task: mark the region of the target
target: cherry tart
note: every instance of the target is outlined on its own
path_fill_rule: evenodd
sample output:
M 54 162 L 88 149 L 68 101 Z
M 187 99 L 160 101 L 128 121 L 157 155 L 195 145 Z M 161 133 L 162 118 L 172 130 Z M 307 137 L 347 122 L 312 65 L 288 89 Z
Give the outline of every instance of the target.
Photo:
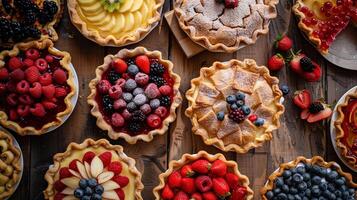
M 54 48 L 50 39 L 19 44 L 9 51 L 0 52 L 0 122 L 2 126 L 12 129 L 21 135 L 38 135 L 46 133 L 52 127 L 59 126 L 62 122 L 62 117 L 70 113 L 72 109 L 71 100 L 75 93 L 75 89 L 73 77 L 73 73 L 70 67 L 70 55 L 66 52 L 62 52 Z
M 204 151 L 201 151 L 196 154 L 184 154 L 181 159 L 177 161 L 175 160 L 170 162 L 168 170 L 166 172 L 159 175 L 160 184 L 154 188 L 154 195 L 156 200 L 186 199 L 195 200 L 207 199 L 212 200 L 224 199 L 237 200 L 248 200 L 253 199 L 253 192 L 249 187 L 249 178 L 239 172 L 237 163 L 233 161 L 227 161 L 222 154 L 211 155 Z
M 298 157 L 294 160 L 290 162 L 281 164 L 279 169 L 272 173 L 269 177 L 267 182 L 261 191 L 262 200 L 279 199 L 300 199 L 304 200 L 331 199 L 339 199 L 354 200 L 356 197 L 356 191 L 357 185 L 352 180 L 351 174 L 343 172 L 339 165 L 334 162 L 325 162 L 322 157 L 317 156 L 310 159 L 303 157 Z
M 65 152 L 56 154 L 53 159 L 54 163 L 48 170 L 44 176 L 49 185 L 44 192 L 45 199 L 56 200 L 78 199 L 83 200 L 121 200 L 125 199 L 130 200 L 142 200 L 141 193 L 144 186 L 141 182 L 141 175 L 135 166 L 135 160 L 125 155 L 121 146 L 117 145 L 111 145 L 107 140 L 103 139 L 96 141 L 87 138 L 82 144 L 70 143 Z
M 318 50 L 324 54 L 327 54 L 330 46 L 339 34 L 342 31 L 346 28 L 350 21 L 355 22 L 357 21 L 357 5 L 356 1 L 350 0 L 297 0 L 293 8 L 294 13 L 298 16 L 300 21 L 298 25 L 300 29 L 306 33 L 310 41 L 317 45 Z
M 172 71 L 173 65 L 170 61 L 162 59 L 160 51 L 149 51 L 142 47 L 138 47 L 133 50 L 124 49 L 120 51 L 115 55 L 109 55 L 105 57 L 103 65 L 99 66 L 96 70 L 96 78 L 91 81 L 89 85 L 91 93 L 88 97 L 88 102 L 92 107 L 91 114 L 97 118 L 97 126 L 104 130 L 107 130 L 110 138 L 114 139 L 123 138 L 129 143 L 134 144 L 138 140 L 151 141 L 156 134 L 164 134 L 168 128 L 169 124 L 175 120 L 176 116 L 175 109 L 181 103 L 182 99 L 178 89 L 180 85 L 180 77 Z

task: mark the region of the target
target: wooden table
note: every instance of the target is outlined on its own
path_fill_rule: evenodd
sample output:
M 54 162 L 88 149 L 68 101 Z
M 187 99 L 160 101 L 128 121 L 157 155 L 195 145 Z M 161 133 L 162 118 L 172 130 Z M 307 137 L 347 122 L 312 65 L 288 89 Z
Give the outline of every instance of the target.
M 209 66 L 215 61 L 226 61 L 233 58 L 253 58 L 261 65 L 266 65 L 268 57 L 271 55 L 273 42 L 276 36 L 280 33 L 288 32 L 293 40 L 296 49 L 301 49 L 322 66 L 323 76 L 320 82 L 314 83 L 306 83 L 286 68 L 275 74 L 280 80 L 281 84 L 286 84 L 293 90 L 306 88 L 311 90 L 314 98 L 324 97 L 330 104 L 334 104 L 348 89 L 357 84 L 357 71 L 348 71 L 333 65 L 326 61 L 302 36 L 296 25 L 296 18 L 291 14 L 292 1 L 282 0 L 278 6 L 278 17 L 271 22 L 269 35 L 260 37 L 256 44 L 240 50 L 232 54 L 214 53 L 204 52 L 190 59 L 187 59 L 169 29 L 165 19 L 140 43 L 126 47 L 133 48 L 137 46 L 143 46 L 151 50 L 160 50 L 165 58 L 170 59 L 175 65 L 174 71 L 181 75 L 182 81 L 180 90 L 183 95 L 189 87 L 191 79 L 199 75 L 199 69 L 204 66 Z M 112 48 L 102 47 L 84 38 L 71 23 L 66 11 L 58 30 L 61 38 L 54 45 L 59 49 L 70 53 L 79 78 L 79 99 L 74 112 L 67 122 L 57 130 L 39 137 L 16 137 L 20 143 L 24 156 L 24 172 L 20 186 L 11 199 L 32 200 L 43 199 L 42 191 L 46 188 L 47 184 L 43 177 L 52 161 L 52 156 L 56 153 L 65 151 L 67 145 L 71 142 L 81 143 L 85 138 L 108 138 L 106 134 L 95 125 L 95 118 L 90 115 L 90 109 L 85 98 L 89 95 L 88 84 L 94 76 L 94 71 L 97 66 L 102 64 L 104 55 L 115 53 L 121 48 Z M 281 120 L 282 124 L 279 130 L 275 132 L 273 140 L 262 147 L 252 150 L 246 154 L 224 153 L 228 159 L 236 160 L 242 173 L 250 177 L 251 185 L 255 192 L 255 199 L 260 199 L 259 192 L 268 175 L 278 167 L 279 163 L 289 161 L 300 155 L 308 157 L 319 155 L 330 161 L 338 161 L 346 171 L 350 171 L 339 161 L 333 149 L 329 135 L 329 122 L 309 124 L 299 119 L 299 111 L 291 102 L 292 91 L 286 98 L 285 104 L 286 110 Z M 211 146 L 206 146 L 198 136 L 192 134 L 190 120 L 183 114 L 188 104 L 185 99 L 178 109 L 177 121 L 172 124 L 168 133 L 162 136 L 156 136 L 151 143 L 139 142 L 135 145 L 126 144 L 124 140 L 112 141 L 110 143 L 123 145 L 126 153 L 137 160 L 137 167 L 143 174 L 142 182 L 145 186 L 143 196 L 145 200 L 153 199 L 152 190 L 158 183 L 158 174 L 166 170 L 169 160 L 179 159 L 185 153 L 193 153 L 203 150 L 213 153 L 223 152 Z M 171 1 L 166 1 L 163 12 L 169 11 L 172 7 Z M 357 177 L 357 172 L 352 175 Z

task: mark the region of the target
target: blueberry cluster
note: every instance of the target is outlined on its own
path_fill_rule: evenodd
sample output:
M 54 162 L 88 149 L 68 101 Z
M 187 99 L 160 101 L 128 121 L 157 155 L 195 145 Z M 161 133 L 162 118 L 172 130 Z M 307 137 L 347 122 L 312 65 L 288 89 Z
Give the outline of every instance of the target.
M 341 176 L 335 169 L 326 168 L 316 165 L 301 163 L 297 167 L 290 169 L 285 170 L 282 175 L 275 180 L 273 190 L 269 191 L 265 194 L 265 197 L 270 200 L 355 200 L 355 189 L 349 187 L 346 181 L 345 177 Z
M 81 179 L 79 182 L 79 187 L 75 189 L 74 194 L 75 197 L 81 200 L 102 200 L 102 195 L 104 191 L 104 187 L 99 184 L 98 183 L 96 179 Z

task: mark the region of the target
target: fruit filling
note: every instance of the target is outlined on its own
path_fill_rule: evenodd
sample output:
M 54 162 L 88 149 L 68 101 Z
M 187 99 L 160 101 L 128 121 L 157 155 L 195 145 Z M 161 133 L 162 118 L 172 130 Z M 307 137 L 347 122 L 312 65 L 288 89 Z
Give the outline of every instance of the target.
M 66 95 L 72 91 L 67 82 L 68 72 L 62 67 L 60 62 L 62 58 L 51 54 L 46 50 L 40 50 L 31 48 L 25 51 L 21 51 L 18 55 L 12 57 L 8 56 L 4 58 L 5 63 L 4 67 L 0 68 L 0 95 L 4 98 L 0 98 L 0 110 L 6 113 L 9 120 L 16 122 L 22 127 L 33 127 L 39 130 L 46 124 L 51 122 L 58 121 L 57 114 L 67 109 L 66 103 L 64 101 Z
M 344 132 L 344 136 L 342 141 L 343 143 L 347 148 L 347 155 L 353 157 L 357 159 L 357 99 L 350 99 L 350 100 L 347 106 L 343 108 L 343 112 L 345 116 L 342 123 L 342 128 Z
M 171 77 L 167 68 L 156 58 L 150 58 L 145 55 L 140 55 L 135 57 L 123 59 L 118 58 L 112 61 L 108 69 L 103 74 L 101 79 L 97 84 L 97 93 L 96 98 L 100 111 L 104 117 L 105 121 L 117 132 L 122 132 L 131 135 L 146 134 L 155 129 L 159 129 L 162 125 L 163 120 L 170 114 L 170 108 L 174 97 L 173 88 L 174 81 Z

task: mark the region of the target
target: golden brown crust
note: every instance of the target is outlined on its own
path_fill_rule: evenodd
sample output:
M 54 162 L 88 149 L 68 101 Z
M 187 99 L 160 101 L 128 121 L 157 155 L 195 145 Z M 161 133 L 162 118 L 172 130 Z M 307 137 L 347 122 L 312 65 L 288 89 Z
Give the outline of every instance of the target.
M 136 168 L 135 164 L 135 160 L 127 156 L 124 152 L 122 146 L 118 145 L 111 145 L 106 139 L 102 139 L 95 141 L 92 139 L 86 139 L 83 143 L 79 144 L 73 142 L 68 145 L 67 150 L 63 153 L 57 153 L 53 158 L 54 163 L 47 171 L 45 175 L 45 179 L 48 183 L 48 187 L 43 192 L 45 196 L 45 199 L 53 200 L 55 193 L 54 184 L 56 180 L 54 178 L 58 171 L 60 170 L 61 162 L 64 158 L 68 157 L 74 153 L 75 151 L 79 151 L 84 150 L 89 147 L 103 147 L 108 150 L 112 150 L 116 152 L 120 158 L 122 162 L 126 163 L 128 166 L 129 172 L 133 174 L 135 178 L 135 200 L 142 200 L 141 191 L 143 190 L 144 186 L 141 181 L 141 174 Z
M 235 151 L 239 153 L 245 153 L 249 150 L 261 146 L 266 141 L 272 140 L 272 131 L 280 127 L 280 123 L 279 118 L 283 114 L 284 110 L 284 106 L 280 102 L 281 96 L 282 98 L 282 93 L 279 88 L 278 83 L 279 82 L 277 78 L 270 76 L 269 71 L 266 67 L 262 66 L 258 66 L 254 60 L 248 59 L 241 61 L 234 59 L 224 63 L 218 62 L 213 63 L 212 67 L 206 68 L 201 68 L 200 73 L 200 77 L 191 80 L 191 87 L 186 93 L 186 98 L 188 99 L 189 105 L 185 112 L 186 116 L 190 118 L 192 123 L 192 131 L 197 135 L 201 136 L 205 144 L 209 145 L 213 145 L 220 149 L 224 151 Z M 277 108 L 277 111 L 272 118 L 272 123 L 276 127 L 273 129 L 268 129 L 263 135 L 258 138 L 255 138 L 254 142 L 251 142 L 243 146 L 237 144 L 233 144 L 225 145 L 223 141 L 217 137 L 211 138 L 209 137 L 204 128 L 202 128 L 194 114 L 194 110 L 192 106 L 195 100 L 193 96 L 194 96 L 194 92 L 204 78 L 206 74 L 214 74 L 217 70 L 229 68 L 234 65 L 241 66 L 245 66 L 244 70 L 253 71 L 259 73 L 271 86 L 273 93 L 274 97 L 274 101 Z
M 137 28 L 135 35 L 130 35 L 121 38 L 117 38 L 112 35 L 108 35 L 107 37 L 102 37 L 97 30 L 89 30 L 86 23 L 81 18 L 78 14 L 76 9 L 77 5 L 77 0 L 69 0 L 67 3 L 70 18 L 74 26 L 87 38 L 95 42 L 100 45 L 105 46 L 122 46 L 135 43 L 142 39 L 153 29 L 156 24 L 155 23 L 159 22 L 161 17 L 161 10 L 165 0 L 155 0 L 156 4 L 154 8 L 156 11 L 152 18 L 148 19 L 148 24 L 146 28 Z
M 92 115 L 97 118 L 96 125 L 103 130 L 108 131 L 108 135 L 111 139 L 116 140 L 120 138 L 124 139 L 131 144 L 135 144 L 138 140 L 142 140 L 146 142 L 150 142 L 153 138 L 154 135 L 163 135 L 168 129 L 169 124 L 176 119 L 176 114 L 175 110 L 181 104 L 182 98 L 179 89 L 181 80 L 180 76 L 173 72 L 173 64 L 170 60 L 163 60 L 161 52 L 157 51 L 149 51 L 143 47 L 138 47 L 132 50 L 124 49 L 119 51 L 116 55 L 107 55 L 104 59 L 104 64 L 97 67 L 96 72 L 96 77 L 89 83 L 89 87 L 91 92 L 87 99 L 89 105 L 94 106 L 91 110 Z M 150 57 L 154 58 L 158 58 L 160 63 L 164 65 L 168 70 L 169 73 L 174 80 L 173 89 L 175 95 L 172 102 L 170 109 L 170 113 L 168 117 L 163 120 L 161 128 L 153 130 L 146 134 L 140 134 L 136 136 L 130 136 L 129 134 L 122 132 L 116 132 L 112 127 L 112 126 L 105 121 L 99 109 L 99 107 L 95 99 L 97 92 L 96 85 L 101 79 L 103 73 L 107 70 L 110 65 L 111 61 L 115 58 L 121 58 L 132 57 L 140 54 L 144 54 Z
M 298 157 L 294 160 L 290 162 L 281 164 L 280 165 L 279 169 L 271 174 L 268 179 L 267 182 L 261 190 L 261 196 L 263 200 L 268 200 L 265 196 L 266 192 L 273 189 L 274 185 L 274 181 L 283 174 L 284 170 L 289 169 L 295 167 L 300 163 L 316 164 L 322 167 L 329 168 L 334 168 L 341 176 L 345 177 L 348 184 L 349 185 L 355 188 L 357 187 L 357 184 L 353 182 L 351 174 L 343 172 L 339 165 L 335 162 L 326 162 L 322 157 L 318 156 L 313 157 L 310 159 L 308 159 L 302 156 Z
M 341 126 L 344 120 L 345 115 L 344 114 L 342 109 L 348 105 L 350 99 L 357 99 L 357 90 L 352 93 L 347 95 L 343 103 L 339 105 L 338 104 L 337 110 L 338 116 L 334 124 L 336 129 L 336 139 L 335 137 L 336 142 L 336 146 L 341 149 L 341 154 L 350 165 L 352 167 L 356 169 L 357 169 L 357 159 L 354 157 L 348 155 L 348 150 L 345 144 L 341 141 L 344 137 L 345 134 L 344 131 Z
M 250 183 L 248 177 L 240 173 L 238 169 L 238 165 L 235 161 L 227 161 L 224 155 L 219 153 L 214 155 L 210 154 L 205 151 L 200 151 L 196 154 L 184 154 L 181 158 L 180 160 L 174 160 L 170 161 L 169 166 L 169 167 L 165 172 L 160 174 L 159 177 L 159 185 L 154 188 L 153 191 L 156 200 L 161 200 L 160 195 L 160 191 L 164 188 L 166 180 L 169 175 L 176 170 L 180 169 L 183 166 L 188 163 L 190 163 L 201 158 L 205 158 L 206 159 L 210 162 L 212 162 L 218 159 L 223 161 L 227 166 L 228 169 L 232 169 L 234 174 L 238 175 L 240 182 L 241 185 L 247 188 L 247 194 L 245 200 L 249 200 L 253 199 L 253 192 L 251 188 L 249 186 Z

